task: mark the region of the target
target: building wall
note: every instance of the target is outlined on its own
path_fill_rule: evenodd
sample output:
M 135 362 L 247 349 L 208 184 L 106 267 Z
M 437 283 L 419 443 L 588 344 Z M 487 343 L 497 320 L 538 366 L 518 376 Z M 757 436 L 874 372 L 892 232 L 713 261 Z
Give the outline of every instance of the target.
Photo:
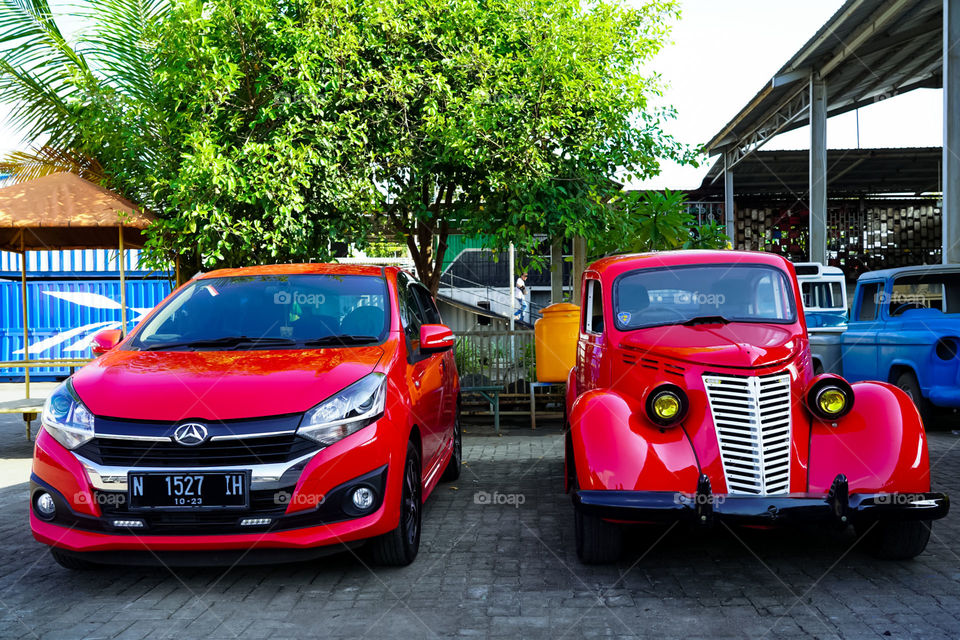
M 828 206 L 827 227 L 827 248 L 828 264 L 843 269 L 848 279 L 854 279 L 862 272 L 885 268 L 923 264 L 935 264 L 941 261 L 941 210 L 936 200 L 894 200 L 875 199 L 859 201 L 855 200 L 831 201 Z M 737 249 L 768 251 L 781 254 L 793 261 L 806 261 L 808 254 L 809 216 L 806 206 L 786 206 L 782 203 L 738 202 L 735 217 L 737 232 L 734 245 Z

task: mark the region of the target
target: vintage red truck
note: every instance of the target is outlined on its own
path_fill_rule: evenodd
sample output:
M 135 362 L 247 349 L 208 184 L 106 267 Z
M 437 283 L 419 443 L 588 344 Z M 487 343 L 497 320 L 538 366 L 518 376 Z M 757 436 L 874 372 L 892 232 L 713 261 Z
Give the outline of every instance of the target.
M 568 375 L 565 483 L 573 498 L 578 556 L 587 563 L 611 562 L 619 558 L 626 524 L 686 521 L 707 525 L 720 520 L 732 525 L 769 526 L 821 523 L 855 527 L 865 547 L 883 558 L 911 558 L 925 550 L 932 521 L 947 515 L 949 497 L 932 491 L 925 431 L 915 406 L 903 391 L 882 381 L 850 384 L 835 374 L 814 375 L 801 298 L 793 265 L 778 255 L 728 251 L 680 251 L 607 257 L 592 264 L 583 275 L 581 318 L 576 364 Z

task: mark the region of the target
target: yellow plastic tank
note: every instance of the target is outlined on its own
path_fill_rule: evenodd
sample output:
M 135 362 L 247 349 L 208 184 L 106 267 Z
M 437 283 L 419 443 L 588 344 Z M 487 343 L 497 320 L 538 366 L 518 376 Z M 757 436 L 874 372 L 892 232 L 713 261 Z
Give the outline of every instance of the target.
M 569 303 L 557 303 L 542 310 L 542 318 L 535 322 L 536 373 L 539 382 L 566 382 L 568 372 L 576 364 L 576 351 L 579 332 L 580 307 Z

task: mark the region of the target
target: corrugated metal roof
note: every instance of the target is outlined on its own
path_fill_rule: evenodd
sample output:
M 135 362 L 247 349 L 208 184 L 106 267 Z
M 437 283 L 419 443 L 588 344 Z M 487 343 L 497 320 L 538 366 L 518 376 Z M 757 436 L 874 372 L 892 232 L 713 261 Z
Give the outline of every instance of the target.
M 942 149 L 938 147 L 924 148 L 854 149 L 830 149 L 827 154 L 828 184 L 831 196 L 849 195 L 903 193 L 918 194 L 940 192 Z M 734 187 L 735 195 L 805 194 L 809 187 L 809 152 L 805 150 L 755 151 L 737 166 Z M 710 169 L 700 188 L 690 193 L 690 198 L 695 199 L 723 198 L 723 181 L 716 179 L 723 174 L 724 162 L 721 157 Z
M 715 154 L 737 145 L 757 132 L 774 128 L 778 134 L 808 125 L 807 109 L 799 109 L 791 120 L 772 123 L 775 115 L 789 108 L 791 102 L 802 99 L 802 93 L 809 90 L 809 73 L 818 72 L 827 83 L 828 115 L 833 116 L 918 88 L 942 86 L 942 0 L 848 0 L 821 28 L 775 75 L 738 114 L 707 143 L 706 152 Z

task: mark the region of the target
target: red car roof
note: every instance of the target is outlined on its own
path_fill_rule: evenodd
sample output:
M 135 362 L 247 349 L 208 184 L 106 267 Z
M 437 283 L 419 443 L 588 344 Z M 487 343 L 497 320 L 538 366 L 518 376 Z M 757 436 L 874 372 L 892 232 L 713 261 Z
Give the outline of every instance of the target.
M 277 264 L 225 269 L 217 270 L 197 276 L 198 279 L 235 276 L 264 275 L 320 274 L 355 275 L 370 275 L 377 276 L 383 273 L 383 267 L 370 265 L 323 263 L 308 263 L 304 264 Z
M 619 273 L 631 269 L 665 267 L 683 265 L 710 264 L 762 264 L 789 270 L 790 263 L 782 256 L 772 253 L 724 250 L 682 250 L 620 255 L 602 258 L 591 264 L 589 269 L 600 273 L 611 272 Z

